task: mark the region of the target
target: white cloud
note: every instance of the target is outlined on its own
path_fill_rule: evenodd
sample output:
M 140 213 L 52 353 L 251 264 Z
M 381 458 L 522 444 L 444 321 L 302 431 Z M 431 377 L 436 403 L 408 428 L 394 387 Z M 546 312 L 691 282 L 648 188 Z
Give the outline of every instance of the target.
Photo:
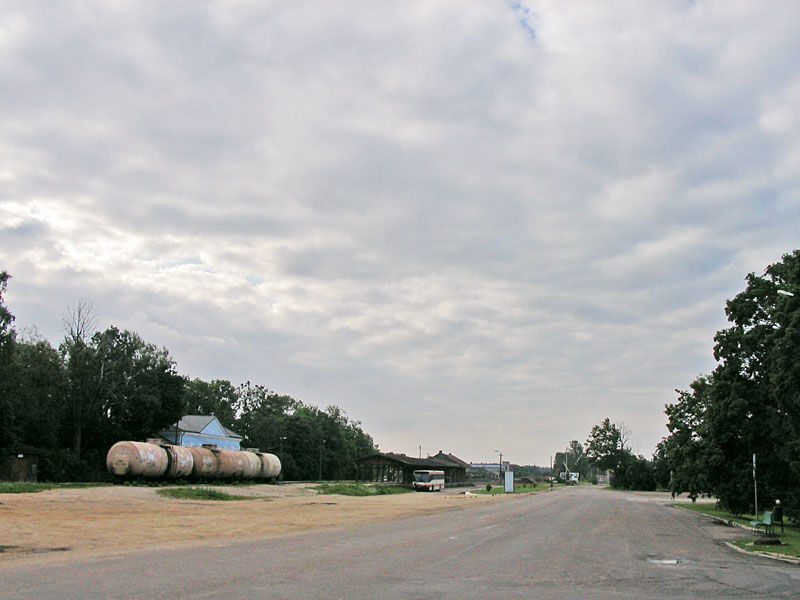
M 11 3 L 0 22 L 0 86 L 11 91 L 0 98 L 0 267 L 13 273 L 8 303 L 22 325 L 34 324 L 56 343 L 64 307 L 91 298 L 106 325 L 124 326 L 169 349 L 190 376 L 258 381 L 313 404 L 339 404 L 388 450 L 449 450 L 470 460 L 488 459 L 499 444 L 512 460 L 541 462 L 571 439 L 584 440 L 593 423 L 607 416 L 628 422 L 646 453 L 665 432 L 663 406 L 696 375 L 713 367 L 710 338 L 724 323 L 723 300 L 741 289 L 747 271 L 760 271 L 795 245 L 798 220 L 798 10 L 793 2 L 774 3 L 768 11 L 751 3 L 677 1 L 662 3 L 527 2 L 523 3 L 354 3 L 345 10 L 333 3 L 102 3 L 39 10 L 28 2 Z

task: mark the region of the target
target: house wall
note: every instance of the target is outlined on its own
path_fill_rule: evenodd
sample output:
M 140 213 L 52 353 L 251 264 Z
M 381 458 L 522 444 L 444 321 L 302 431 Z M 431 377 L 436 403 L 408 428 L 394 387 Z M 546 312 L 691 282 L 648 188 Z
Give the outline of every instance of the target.
M 175 440 L 175 432 L 164 431 L 160 434 L 168 441 L 175 444 L 190 447 L 199 447 L 205 444 L 215 444 L 218 448 L 223 449 L 240 450 L 240 440 L 235 438 L 221 437 L 210 435 L 179 431 L 178 441 Z
M 36 482 L 38 479 L 38 467 L 39 455 L 25 454 L 19 455 L 10 453 L 3 455 L 0 459 L 0 479 L 7 481 L 20 482 Z

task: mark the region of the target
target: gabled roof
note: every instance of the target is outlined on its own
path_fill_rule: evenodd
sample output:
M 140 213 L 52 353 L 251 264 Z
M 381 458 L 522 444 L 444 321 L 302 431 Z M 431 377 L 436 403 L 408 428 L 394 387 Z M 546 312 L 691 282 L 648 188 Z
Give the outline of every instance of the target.
M 229 437 L 241 439 L 243 439 L 243 437 L 229 429 L 225 427 L 221 427 L 226 433 Z
M 185 415 L 177 424 L 178 429 L 184 432 L 195 433 L 201 434 L 212 422 L 216 422 L 217 426 L 229 437 L 242 440 L 242 436 L 222 426 L 215 416 L 199 415 Z M 175 424 L 166 430 L 174 430 Z
M 430 458 L 438 460 L 447 464 L 450 466 L 453 466 L 461 468 L 470 468 L 469 464 L 462 460 L 449 453 L 445 453 L 440 450 L 438 454 Z
M 35 455 L 40 455 L 44 454 L 44 451 L 36 447 L 31 446 L 26 444 L 18 443 L 14 443 L 2 448 L 0 448 L 0 452 L 12 454 Z
M 388 453 L 384 453 L 376 451 L 358 458 L 357 462 L 376 457 L 387 459 L 405 465 L 420 469 L 435 469 L 461 467 L 461 465 L 454 461 L 460 461 L 454 457 L 446 460 L 439 457 L 438 455 L 434 457 L 420 458 L 410 457 L 404 454 Z M 442 455 L 446 457 L 452 455 Z

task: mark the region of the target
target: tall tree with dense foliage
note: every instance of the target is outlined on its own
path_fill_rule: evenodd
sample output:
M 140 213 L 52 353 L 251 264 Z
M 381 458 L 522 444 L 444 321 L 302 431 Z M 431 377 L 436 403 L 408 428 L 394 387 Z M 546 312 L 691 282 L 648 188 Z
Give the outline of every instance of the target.
M 695 380 L 690 393 L 681 393 L 678 403 L 667 407 L 670 435 L 665 442 L 668 458 L 678 487 L 716 495 L 724 507 L 736 512 L 753 511 L 752 455 L 757 455 L 759 496 L 765 504 L 781 498 L 787 514 L 800 514 L 800 416 L 800 253 L 800 249 L 783 256 L 781 261 L 767 267 L 763 275 L 749 274 L 745 290 L 727 302 L 726 313 L 731 326 L 716 333 L 714 352 L 718 365 L 709 377 Z
M 707 478 L 708 470 L 710 432 L 708 418 L 713 382 L 713 378 L 700 376 L 691 385 L 691 391 L 676 390 L 679 395 L 678 402 L 666 406 L 666 412 L 668 419 L 667 427 L 670 434 L 661 444 L 657 450 L 660 459 L 659 466 L 662 471 L 668 471 L 667 484 L 676 495 L 686 492 L 694 498 L 710 489 L 710 483 Z
M 167 427 L 178 420 L 184 413 L 184 378 L 177 373 L 176 366 L 167 350 L 146 342 L 136 333 L 111 327 L 94 335 L 92 339 L 93 363 L 99 406 L 99 410 L 94 413 L 95 420 L 90 431 L 92 446 L 105 448 L 122 439 L 143 439 Z
M 22 335 L 17 341 L 10 366 L 11 370 L 8 385 L 12 410 L 16 416 L 16 437 L 19 442 L 46 450 L 59 449 L 61 428 L 65 414 L 65 376 L 63 363 L 57 350 L 46 340 L 37 336 Z
M 65 366 L 67 386 L 66 391 L 68 418 L 70 423 L 72 436 L 72 451 L 78 459 L 82 453 L 84 426 L 98 408 L 97 379 L 93 369 L 93 360 L 94 350 L 89 343 L 97 324 L 97 319 L 94 315 L 91 304 L 81 300 L 75 309 L 69 309 L 63 318 L 65 337 L 60 347 Z
M 604 470 L 608 469 L 619 470 L 627 450 L 623 430 L 607 418 L 600 423 L 594 426 L 591 431 L 586 443 L 586 457 L 597 467 Z
M 176 365 L 167 350 L 146 342 L 137 333 L 112 327 L 96 332 L 97 321 L 90 303 L 82 301 L 63 316 L 65 336 L 58 350 L 36 335 L 17 337 L 13 316 L 3 301 L 10 275 L 0 271 L 0 446 L 21 443 L 44 448 L 41 476 L 47 480 L 74 480 L 102 478 L 105 473 L 104 458 L 109 447 L 119 440 L 141 440 L 164 430 L 186 414 L 214 415 L 227 427 L 243 436 L 243 446 L 281 454 L 287 479 L 348 478 L 355 476 L 355 459 L 377 448 L 371 437 L 363 431 L 359 422 L 350 419 L 335 405 L 323 410 L 249 382 L 235 387 L 227 380 L 188 380 L 177 373 Z
M 0 448 L 16 441 L 15 428 L 15 412 L 12 407 L 11 390 L 9 385 L 12 378 L 10 369 L 14 350 L 15 332 L 12 326 L 15 317 L 6 306 L 3 297 L 7 289 L 7 285 L 10 275 L 5 271 L 0 271 Z
M 593 427 L 586 443 L 586 455 L 590 462 L 599 469 L 612 471 L 611 483 L 612 487 L 623 489 L 652 490 L 656 488 L 656 483 L 653 471 L 653 463 L 642 456 L 635 455 L 629 447 L 630 431 L 624 423 L 615 424 L 607 418 Z
M 209 382 L 196 378 L 186 382 L 185 391 L 185 408 L 184 413 L 188 415 L 211 415 L 216 416 L 222 425 L 229 428 L 233 428 L 236 420 L 236 408 L 238 401 L 238 389 L 229 381 L 216 379 Z

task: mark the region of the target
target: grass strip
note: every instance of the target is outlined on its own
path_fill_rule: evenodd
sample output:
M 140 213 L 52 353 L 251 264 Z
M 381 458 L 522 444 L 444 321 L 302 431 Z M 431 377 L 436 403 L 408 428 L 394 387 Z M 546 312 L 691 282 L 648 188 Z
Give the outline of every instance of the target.
M 541 483 L 538 483 L 534 485 L 515 485 L 513 494 L 526 493 L 545 490 L 550 488 L 550 484 L 545 482 Z M 494 486 L 489 491 L 485 488 L 480 488 L 471 493 L 482 494 L 487 494 L 494 495 L 505 494 L 504 486 Z M 563 484 L 555 484 L 555 487 L 563 487 Z
M 315 487 L 318 494 L 325 495 L 364 496 L 387 495 L 408 493 L 410 489 L 400 486 L 378 485 L 367 485 L 359 483 L 323 483 Z
M 15 482 L 0 482 L 0 494 L 27 493 L 35 493 L 53 489 L 68 489 L 104 486 L 111 485 L 107 483 L 37 483 Z
M 782 545 L 760 544 L 768 537 L 760 534 L 732 542 L 737 546 L 751 552 L 771 552 L 800 558 L 800 528 L 793 522 L 789 523 L 785 520 L 783 533 L 780 529 L 780 525 L 775 526 L 775 535 L 770 537 L 777 537 Z M 735 515 L 725 511 L 712 504 L 675 504 L 677 507 L 713 516 L 728 522 L 739 524 L 750 530 L 750 521 L 756 520 L 753 515 Z
M 177 499 L 193 500 L 212 501 L 233 501 L 258 499 L 258 496 L 250 496 L 230 494 L 222 491 L 209 488 L 197 487 L 180 487 L 176 488 L 165 488 L 157 490 L 157 494 L 163 497 Z

